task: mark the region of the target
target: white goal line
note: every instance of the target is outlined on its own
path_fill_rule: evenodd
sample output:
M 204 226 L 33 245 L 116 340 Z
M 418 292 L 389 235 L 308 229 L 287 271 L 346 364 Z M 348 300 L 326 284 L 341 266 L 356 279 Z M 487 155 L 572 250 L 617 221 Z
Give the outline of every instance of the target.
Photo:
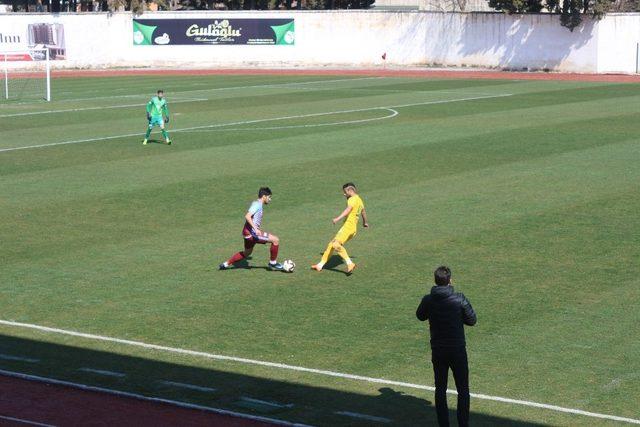
M 130 346 L 171 353 L 222 361 L 233 362 L 307 373 L 371 383 L 397 386 L 422 390 L 435 391 L 434 387 L 418 384 L 337 372 L 326 370 L 251 359 L 172 347 L 131 340 L 74 331 L 38 325 L 7 320 L 0 320 L 0 324 L 7 326 L 35 330 L 43 332 L 72 336 L 96 341 L 116 343 Z M 612 415 L 592 412 L 582 410 L 535 402 L 476 393 L 471 393 L 471 397 L 480 399 L 550 410 L 558 412 L 636 424 L 640 424 L 640 419 L 635 419 Z M 451 394 L 458 394 L 454 391 L 447 390 Z

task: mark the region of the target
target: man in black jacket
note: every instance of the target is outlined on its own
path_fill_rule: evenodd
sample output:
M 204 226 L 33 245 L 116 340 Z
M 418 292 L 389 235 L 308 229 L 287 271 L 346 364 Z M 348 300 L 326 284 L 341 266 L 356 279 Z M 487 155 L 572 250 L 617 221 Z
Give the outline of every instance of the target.
M 468 367 L 464 329 L 464 324 L 471 326 L 475 325 L 477 318 L 472 306 L 462 293 L 456 293 L 451 285 L 451 270 L 444 265 L 435 269 L 434 276 L 436 285 L 431 288 L 430 294 L 424 296 L 415 314 L 420 321 L 429 320 L 435 384 L 435 400 L 438 422 L 440 426 L 449 426 L 448 410 L 446 396 L 449 368 L 452 369 L 458 395 L 457 415 L 459 427 L 468 426 L 469 422 L 470 398 L 469 392 Z

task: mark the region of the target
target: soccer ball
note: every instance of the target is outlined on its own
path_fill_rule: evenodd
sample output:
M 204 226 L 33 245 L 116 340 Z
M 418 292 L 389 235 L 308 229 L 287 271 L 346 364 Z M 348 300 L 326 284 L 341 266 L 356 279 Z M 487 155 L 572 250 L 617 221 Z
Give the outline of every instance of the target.
M 283 262 L 283 271 L 290 273 L 292 273 L 295 269 L 295 263 L 291 260 L 288 259 Z

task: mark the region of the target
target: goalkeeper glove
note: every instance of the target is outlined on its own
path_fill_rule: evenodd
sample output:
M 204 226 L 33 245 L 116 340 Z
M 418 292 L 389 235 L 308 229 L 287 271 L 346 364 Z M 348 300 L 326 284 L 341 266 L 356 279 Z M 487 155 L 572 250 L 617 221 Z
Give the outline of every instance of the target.
M 151 117 L 148 113 L 147 115 L 147 118 L 148 122 L 151 122 Z
M 165 119 L 165 123 L 168 124 L 169 123 L 169 119 L 168 115 Z

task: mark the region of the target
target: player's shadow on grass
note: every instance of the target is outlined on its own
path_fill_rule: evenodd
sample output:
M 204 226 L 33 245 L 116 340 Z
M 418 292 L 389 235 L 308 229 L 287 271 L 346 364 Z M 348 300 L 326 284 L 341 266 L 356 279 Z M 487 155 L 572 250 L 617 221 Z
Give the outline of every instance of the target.
M 398 407 L 412 408 L 418 415 L 420 411 L 424 411 L 425 415 L 432 412 L 432 409 L 428 406 L 433 404 L 431 401 L 409 395 L 404 392 L 395 390 L 389 387 L 383 387 L 378 390 L 381 394 L 376 398 L 385 405 L 390 405 Z
M 401 391 L 397 391 L 389 387 L 384 387 L 377 390 L 381 393 L 376 398 L 377 404 L 386 407 L 391 407 L 404 408 L 404 410 L 413 414 L 411 415 L 417 419 L 426 419 L 433 418 L 434 409 L 432 405 L 431 401 L 413 396 Z M 455 419 L 455 413 L 450 410 L 450 418 Z
M 346 271 L 346 265 L 340 256 L 336 255 L 332 255 L 322 269 L 337 273 L 341 273 L 348 276 L 349 275 Z M 352 257 L 351 257 L 353 261 L 357 257 Z M 337 267 L 341 266 L 341 268 Z M 322 253 L 319 254 L 322 255 Z
M 377 403 L 375 404 L 384 407 L 392 407 L 403 408 L 402 410 L 412 414 L 412 417 L 422 420 L 433 419 L 435 408 L 430 400 L 425 399 L 413 396 L 401 391 L 397 391 L 389 387 L 384 387 L 377 390 L 381 393 L 376 397 Z M 448 403 L 453 405 L 455 409 L 449 409 L 449 418 L 452 425 L 456 425 L 457 415 L 455 408 L 456 401 L 456 397 L 448 396 Z M 512 423 L 508 422 L 503 424 L 511 425 Z M 526 423 L 522 423 L 521 425 L 527 425 Z M 502 423 L 496 423 L 497 426 Z M 519 425 L 514 422 L 513 425 Z
M 269 270 L 267 266 L 266 267 L 266 262 L 265 260 L 265 265 L 261 265 L 249 264 L 249 261 L 252 260 L 252 257 L 248 257 L 234 264 L 234 269 L 245 269 L 249 270 L 254 269 L 258 269 Z

